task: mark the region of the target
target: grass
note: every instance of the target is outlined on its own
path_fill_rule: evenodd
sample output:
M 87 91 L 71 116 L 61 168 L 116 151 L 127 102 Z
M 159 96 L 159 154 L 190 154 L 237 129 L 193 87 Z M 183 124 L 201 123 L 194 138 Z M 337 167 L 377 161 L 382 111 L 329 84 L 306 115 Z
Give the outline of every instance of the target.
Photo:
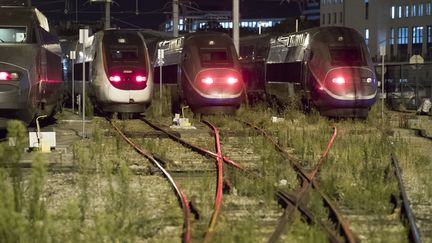
M 134 175 L 129 167 L 136 163 L 149 164 L 146 159 L 135 159 L 135 154 L 119 137 L 111 138 L 103 136 L 104 122 L 96 118 L 91 140 L 77 143 L 74 147 L 74 161 L 78 166 L 78 172 L 61 182 L 66 185 L 51 185 L 52 175 L 47 173 L 43 157 L 37 157 L 30 173 L 24 173 L 18 168 L 0 169 L 0 242 L 26 242 L 30 241 L 45 242 L 61 241 L 72 242 L 129 242 L 142 241 L 163 242 L 181 239 L 182 214 L 177 201 L 169 184 L 160 177 Z M 382 120 L 379 108 L 373 107 L 367 120 L 361 121 L 344 120 L 334 121 L 321 117 L 315 111 L 307 116 L 291 105 L 278 112 L 262 103 L 250 108 L 242 106 L 235 117 L 249 121 L 268 130 L 280 144 L 301 161 L 301 165 L 312 168 L 323 152 L 332 133 L 333 122 L 338 128 L 339 134 L 319 174 L 320 185 L 332 198 L 346 206 L 368 214 L 390 214 L 392 206 L 389 198 L 397 192 L 396 183 L 391 177 L 389 168 L 391 148 L 381 134 L 387 130 L 388 123 Z M 222 210 L 221 220 L 216 227 L 215 242 L 248 242 L 265 241 L 269 235 L 263 232 L 263 212 L 258 210 L 277 210 L 274 196 L 277 189 L 293 191 L 299 188 L 298 178 L 285 159 L 261 136 L 257 136 L 248 141 L 239 141 L 256 153 L 261 159 L 250 167 L 258 170 L 261 177 L 257 178 L 225 166 L 225 175 L 234 183 L 236 194 L 227 196 L 241 206 L 245 214 L 234 219 L 226 216 L 236 211 L 227 207 Z M 204 218 L 193 223 L 193 237 L 200 241 L 212 211 L 215 181 L 213 173 L 203 179 L 190 175 L 181 181 L 188 197 L 196 195 Z M 141 139 L 141 144 L 149 150 L 176 163 L 166 165 L 169 170 L 181 168 L 187 163 L 182 160 L 188 149 L 178 149 L 173 154 L 174 142 L 167 139 Z M 317 225 L 306 225 L 297 214 L 292 225 L 283 237 L 283 241 L 294 242 L 327 242 L 327 237 Z M 25 145 L 24 140 L 26 129 L 20 123 L 11 122 L 8 135 L 16 138 L 16 147 L 0 146 L 0 160 L 17 164 Z M 157 98 L 145 115 L 164 124 L 171 124 L 171 118 L 168 92 L 163 91 L 166 95 L 161 103 L 163 112 L 161 116 Z M 428 166 L 429 158 L 418 156 L 404 149 L 407 145 L 406 141 L 396 140 L 396 151 L 406 158 L 413 158 L 410 168 L 414 171 Z M 232 121 L 232 116 L 209 116 L 209 120 L 219 127 L 230 130 L 241 130 L 246 128 L 241 123 Z M 322 201 L 312 192 L 309 207 L 319 218 L 325 218 L 328 212 L 322 205 Z M 214 169 L 214 160 L 196 155 L 190 162 L 202 160 L 202 164 Z M 196 142 L 213 150 L 213 139 L 201 137 Z M 283 117 L 284 121 L 277 123 L 271 123 L 271 116 Z M 245 206 L 248 199 L 253 199 L 258 206 Z M 229 154 L 229 148 L 224 145 L 223 151 Z M 232 140 L 222 137 L 223 144 Z M 240 164 L 248 162 L 239 160 Z

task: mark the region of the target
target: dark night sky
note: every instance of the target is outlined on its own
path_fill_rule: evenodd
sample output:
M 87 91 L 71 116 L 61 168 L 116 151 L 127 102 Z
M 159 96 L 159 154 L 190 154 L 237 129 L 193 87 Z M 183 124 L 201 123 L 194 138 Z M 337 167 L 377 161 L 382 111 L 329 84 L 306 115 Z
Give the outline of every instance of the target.
M 157 28 L 165 19 L 169 18 L 171 10 L 171 5 L 169 0 L 138 0 L 138 7 L 139 15 L 135 15 L 136 9 L 136 0 L 118 0 L 113 3 L 111 10 L 113 19 L 111 24 L 123 27 Z M 103 4 L 91 3 L 87 0 L 32 0 L 32 4 L 44 13 L 53 24 L 61 20 L 70 20 L 75 21 L 76 2 L 78 6 L 78 21 L 83 22 L 94 21 L 103 17 Z M 241 0 L 240 7 L 241 17 L 277 17 L 292 16 L 296 14 L 298 9 L 296 4 L 292 4 L 283 3 L 279 0 Z M 192 6 L 203 11 L 222 10 L 228 11 L 232 9 L 232 0 L 194 0 Z

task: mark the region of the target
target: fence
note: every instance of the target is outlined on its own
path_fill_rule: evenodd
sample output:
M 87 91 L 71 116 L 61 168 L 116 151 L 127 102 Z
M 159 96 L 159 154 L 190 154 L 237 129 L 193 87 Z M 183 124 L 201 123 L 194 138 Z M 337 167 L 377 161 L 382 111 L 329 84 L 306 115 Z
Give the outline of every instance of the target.
M 387 104 L 394 109 L 399 109 L 416 110 L 419 106 L 424 98 L 432 98 L 432 63 L 427 63 L 423 64 L 391 64 L 385 65 L 385 73 L 384 77 L 385 83 L 385 91 L 387 95 Z M 377 79 L 381 80 L 381 65 L 376 65 Z

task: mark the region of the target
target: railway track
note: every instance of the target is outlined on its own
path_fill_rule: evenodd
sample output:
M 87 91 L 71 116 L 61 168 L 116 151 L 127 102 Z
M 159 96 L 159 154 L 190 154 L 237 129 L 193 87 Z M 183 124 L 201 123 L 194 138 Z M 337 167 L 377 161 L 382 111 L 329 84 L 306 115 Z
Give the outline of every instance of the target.
M 281 200 L 292 205 L 292 207 L 287 208 L 283 215 L 282 219 L 274 232 L 270 238 L 270 242 L 276 241 L 280 236 L 287 222 L 291 217 L 294 209 L 298 207 L 301 202 L 304 195 L 308 193 L 311 184 L 314 183 L 314 179 L 322 162 L 331 146 L 331 144 L 334 140 L 336 135 L 336 128 L 328 147 L 325 152 L 322 158 L 318 161 L 317 165 L 311 173 L 307 173 L 303 170 L 299 173 L 304 175 L 304 178 L 308 180 L 304 185 L 304 190 L 302 190 L 298 193 L 297 197 L 287 197 L 287 193 L 279 190 L 277 194 L 280 200 Z M 243 170 L 243 168 L 233 161 L 227 157 L 220 154 L 216 154 L 207 152 L 190 144 L 176 136 L 161 128 L 155 125 L 149 121 L 145 119 L 143 119 L 145 122 L 154 128 L 167 134 L 171 138 L 183 144 L 184 145 L 193 149 L 196 149 L 205 155 L 212 156 L 216 158 L 223 158 L 225 162 L 231 165 L 238 169 Z M 339 240 L 336 236 L 336 233 L 331 231 L 328 227 L 325 227 L 325 225 L 319 218 L 318 220 L 308 211 L 302 206 L 303 210 L 300 210 L 306 218 L 310 219 L 308 220 L 315 219 L 309 222 L 317 223 L 322 226 L 324 231 L 328 232 L 329 238 L 332 242 L 339 242 Z M 345 239 L 349 242 L 354 242 L 354 239 L 348 228 L 346 222 L 341 222 L 343 223 L 339 225 L 345 225 L 341 227 L 342 235 L 345 235 Z M 341 218 L 339 213 L 334 209 L 335 207 L 329 202 L 328 197 L 324 195 L 324 202 L 332 208 L 332 215 L 337 215 L 336 218 Z M 316 181 L 314 187 L 317 187 Z M 255 173 L 253 176 L 257 176 Z
M 324 205 L 328 208 L 330 213 L 328 219 L 332 221 L 336 227 L 336 232 L 339 232 L 346 242 L 355 242 L 355 238 L 351 231 L 347 222 L 343 219 L 341 214 L 336 207 L 333 202 L 330 201 L 329 197 L 320 190 L 319 184 L 315 181 L 315 177 L 335 138 L 337 133 L 335 126 L 333 135 L 326 150 L 323 155 L 317 163 L 314 169 L 310 172 L 308 172 L 300 166 L 299 161 L 289 154 L 263 129 L 249 122 L 240 120 L 240 122 L 245 124 L 248 126 L 261 132 L 268 140 L 283 156 L 298 174 L 301 177 L 303 186 L 302 189 L 296 198 L 296 202 L 294 203 L 294 210 L 301 201 L 304 194 L 308 193 L 311 188 L 315 189 L 321 195 Z M 280 222 L 280 224 L 269 240 L 269 242 L 275 242 L 280 236 L 285 225 L 292 214 L 293 208 L 290 208 L 287 213 L 288 217 L 284 217 Z M 338 242 L 337 238 L 332 231 L 329 235 L 329 240 Z

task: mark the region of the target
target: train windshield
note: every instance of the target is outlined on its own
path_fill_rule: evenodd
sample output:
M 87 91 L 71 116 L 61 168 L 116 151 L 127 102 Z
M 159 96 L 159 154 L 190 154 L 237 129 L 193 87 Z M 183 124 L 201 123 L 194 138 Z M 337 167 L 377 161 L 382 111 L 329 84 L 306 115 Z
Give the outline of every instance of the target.
M 138 59 L 138 51 L 136 48 L 132 49 L 123 49 L 115 48 L 110 50 L 110 56 L 112 61 L 137 61 Z
M 225 67 L 234 65 L 231 57 L 229 54 L 227 49 L 200 49 L 200 52 L 201 62 L 203 66 L 209 66 L 216 67 L 221 66 Z
M 348 47 L 344 46 L 346 47 L 330 47 L 330 53 L 332 61 L 332 65 L 366 65 L 364 57 L 362 51 L 360 47 Z
M 0 43 L 23 43 L 27 42 L 27 40 L 26 27 L 8 27 L 0 26 Z

